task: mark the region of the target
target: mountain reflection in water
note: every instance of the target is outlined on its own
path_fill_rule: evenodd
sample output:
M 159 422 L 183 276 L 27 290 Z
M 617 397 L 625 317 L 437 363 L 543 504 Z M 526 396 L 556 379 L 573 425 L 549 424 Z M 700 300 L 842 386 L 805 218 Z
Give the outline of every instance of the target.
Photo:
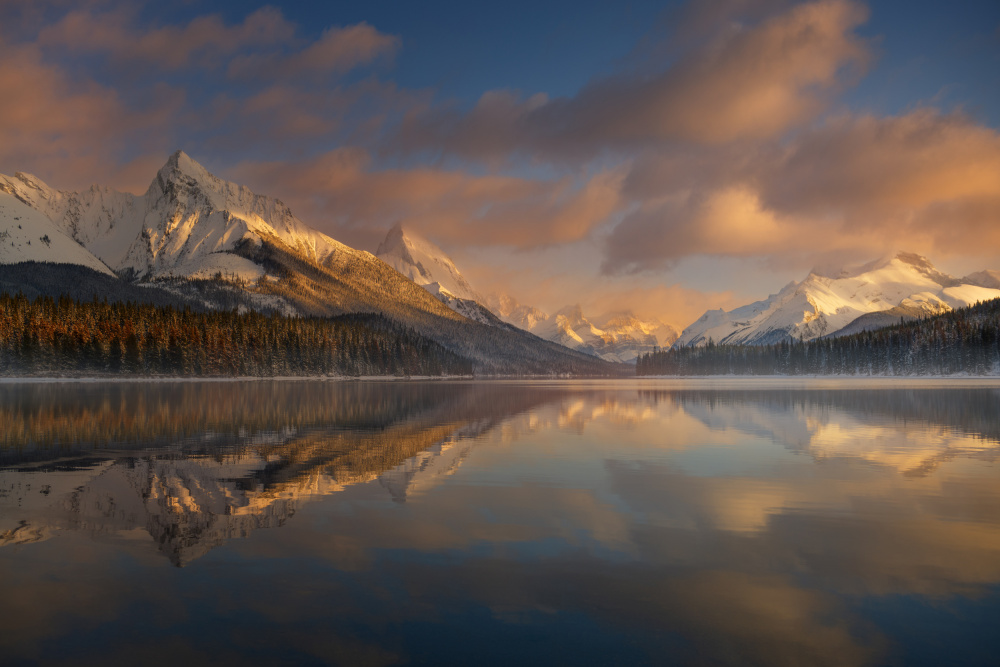
M 1000 613 L 1000 487 L 996 465 L 1000 447 L 1000 391 L 989 386 L 879 386 L 803 388 L 691 388 L 691 383 L 264 382 L 0 384 L 0 576 L 6 584 L 0 607 L 0 650 L 13 661 L 75 664 L 180 659 L 196 664 L 242 660 L 292 664 L 505 663 L 746 664 L 992 664 L 1000 647 L 991 630 Z

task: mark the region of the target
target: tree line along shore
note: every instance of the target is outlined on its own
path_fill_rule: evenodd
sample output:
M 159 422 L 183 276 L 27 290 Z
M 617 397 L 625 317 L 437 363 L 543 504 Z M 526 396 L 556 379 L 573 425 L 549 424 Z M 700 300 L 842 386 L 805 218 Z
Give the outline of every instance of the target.
M 422 335 L 383 316 L 374 314 L 354 314 L 332 317 L 291 317 L 273 313 L 226 311 L 197 312 L 188 307 L 159 306 L 130 302 L 80 301 L 65 297 L 42 296 L 31 300 L 21 295 L 0 294 L 0 374 L 11 376 L 70 375 L 194 376 L 205 377 L 260 376 L 471 375 L 472 363 Z

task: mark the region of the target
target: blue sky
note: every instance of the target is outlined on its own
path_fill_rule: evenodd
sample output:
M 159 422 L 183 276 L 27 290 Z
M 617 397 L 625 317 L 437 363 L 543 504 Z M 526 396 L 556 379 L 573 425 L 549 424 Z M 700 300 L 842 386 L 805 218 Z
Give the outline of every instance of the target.
M 375 1 L 360 3 L 124 3 L 114 0 L 18 2 L 0 0 L 0 82 L 19 93 L 0 101 L 0 172 L 32 171 L 56 187 L 81 188 L 94 181 L 141 193 L 170 153 L 180 147 L 218 174 L 285 200 L 302 219 L 346 243 L 371 250 L 398 220 L 442 245 L 482 291 L 502 290 L 549 311 L 579 300 L 590 314 L 626 306 L 682 327 L 707 307 L 728 307 L 767 295 L 817 264 L 861 262 L 896 249 L 914 250 L 956 274 L 1000 266 L 1000 4 L 993 0 L 959 2 L 730 0 L 683 2 L 530 2 L 484 3 Z
M 404 2 L 397 0 L 376 0 L 360 3 L 255 3 L 239 2 L 193 3 L 147 8 L 150 19 L 179 23 L 207 12 L 218 12 L 234 24 L 255 8 L 278 5 L 287 17 L 301 26 L 303 35 L 317 38 L 325 27 L 367 22 L 382 32 L 401 36 L 403 49 L 391 68 L 391 78 L 405 88 L 431 88 L 446 98 L 456 98 L 472 104 L 486 89 L 507 88 L 569 96 L 597 75 L 611 73 L 641 49 L 642 41 L 666 32 L 685 8 L 684 2 L 516 1 L 495 4 L 448 1 Z M 1000 120 L 1000 4 L 993 0 L 963 0 L 947 3 L 926 0 L 879 0 L 868 4 L 872 16 L 858 33 L 875 40 L 878 59 L 868 77 L 846 96 L 852 107 L 896 114 L 922 102 L 964 106 L 994 125 Z

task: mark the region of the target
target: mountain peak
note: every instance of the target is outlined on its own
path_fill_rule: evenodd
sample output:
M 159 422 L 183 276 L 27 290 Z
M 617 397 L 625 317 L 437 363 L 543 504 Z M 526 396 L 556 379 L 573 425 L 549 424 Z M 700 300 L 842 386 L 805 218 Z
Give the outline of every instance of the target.
M 383 255 L 391 254 L 398 248 L 405 252 L 406 242 L 408 238 L 401 222 L 396 222 L 389 230 L 383 240 L 380 244 L 375 254 L 380 257 Z
M 858 265 L 837 267 L 832 265 L 818 266 L 813 268 L 809 274 L 837 280 L 838 279 L 854 278 L 867 274 L 893 268 L 908 270 L 913 270 L 945 286 L 955 284 L 955 279 L 941 272 L 935 268 L 929 259 L 916 253 L 900 250 L 885 255 L 873 261 Z
M 581 305 L 577 303 L 565 307 L 556 312 L 552 317 L 564 317 L 568 321 L 577 324 L 587 321 L 583 313 Z
M 375 253 L 377 257 L 419 285 L 432 290 L 443 289 L 452 295 L 461 299 L 469 299 L 477 302 L 482 300 L 462 275 L 449 256 L 440 248 L 430 241 L 404 228 L 402 222 L 397 222 L 389 231 Z
M 789 338 L 813 338 L 836 333 L 863 315 L 888 311 L 907 302 L 942 302 L 952 309 L 997 296 L 989 276 L 977 276 L 970 285 L 969 278 L 960 280 L 938 270 L 927 258 L 904 250 L 857 267 L 821 272 L 815 271 L 801 283 L 792 283 L 776 295 L 726 312 L 709 311 L 685 330 L 678 342 L 679 346 L 700 345 L 709 339 L 728 344 L 754 344 L 775 342 Z
M 632 310 L 623 310 L 603 314 L 594 321 L 600 322 L 602 329 L 627 326 L 640 322 L 639 319 Z
M 193 159 L 182 150 L 177 150 L 170 156 L 165 164 L 159 171 L 160 177 L 165 181 L 176 180 L 178 176 L 184 176 L 199 181 L 205 181 L 211 179 L 215 179 L 213 175 L 199 163 Z
M 18 171 L 14 173 L 14 178 L 34 189 L 41 190 L 46 190 L 50 189 L 47 184 L 35 175 L 25 172 Z

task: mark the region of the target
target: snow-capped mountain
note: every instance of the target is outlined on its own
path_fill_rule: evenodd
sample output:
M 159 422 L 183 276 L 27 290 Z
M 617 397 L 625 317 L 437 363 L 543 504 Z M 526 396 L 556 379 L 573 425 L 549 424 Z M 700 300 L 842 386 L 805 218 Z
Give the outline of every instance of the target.
M 265 274 L 260 267 L 232 254 L 241 242 L 260 243 L 262 239 L 275 239 L 320 265 L 339 252 L 358 252 L 301 223 L 280 200 L 255 194 L 247 188 L 215 177 L 182 151 L 176 151 L 159 171 L 144 195 L 137 196 L 95 186 L 81 193 L 55 190 L 30 174 L 16 173 L 14 177 L 0 176 L 0 188 L 43 214 L 62 228 L 66 233 L 116 271 L 129 271 L 138 277 L 207 277 L 217 272 L 254 281 Z
M 599 328 L 585 317 L 579 305 L 569 306 L 550 316 L 537 308 L 520 304 L 510 296 L 495 294 L 485 298 L 471 286 L 450 257 L 437 245 L 396 223 L 377 250 L 376 256 L 435 296 L 455 311 L 484 324 L 500 325 L 504 322 L 566 347 L 584 352 L 611 362 L 633 362 L 640 352 L 652 351 L 654 346 L 669 346 L 677 336 L 676 331 L 660 322 L 642 322 L 629 312 L 607 317 L 608 323 Z
M 502 325 L 488 308 L 482 306 L 484 300 L 471 286 L 448 255 L 432 242 L 404 228 L 401 224 L 397 223 L 390 230 L 376 251 L 376 256 L 398 272 L 426 290 L 454 311 L 472 320 L 493 326 Z
M 301 222 L 281 201 L 216 177 L 180 150 L 169 157 L 144 194 L 139 196 L 94 186 L 83 192 L 59 191 L 30 174 L 0 175 L 0 229 L 8 233 L 0 263 L 47 262 L 62 264 L 63 275 L 97 270 L 118 283 L 140 281 L 143 290 L 152 285 L 166 298 L 204 308 L 234 308 L 236 303 L 260 310 L 311 316 L 326 316 L 357 312 L 378 312 L 404 324 L 474 362 L 479 372 L 608 372 L 598 361 L 529 335 L 501 321 L 480 303 L 465 297 L 462 275 L 430 260 L 437 248 L 411 245 L 408 256 L 433 267 L 438 279 L 437 298 L 368 252 L 351 248 Z M 118 298 L 126 291 L 104 284 L 101 297 Z M 209 280 L 205 285 L 190 282 L 195 279 Z
M 643 321 L 629 311 L 610 315 L 598 320 L 601 324 L 595 324 L 584 315 L 578 304 L 560 310 L 535 326 L 533 333 L 571 348 L 589 352 L 608 361 L 633 363 L 640 354 L 652 352 L 655 347 L 669 347 L 678 336 L 678 332 L 668 325 L 658 321 Z
M 398 222 L 390 230 L 376 252 L 377 257 L 417 284 L 435 294 L 446 293 L 462 299 L 482 300 L 444 251 L 430 241 L 403 228 Z
M 113 272 L 103 262 L 69 236 L 46 216 L 24 204 L 9 193 L 0 191 L 0 265 L 32 261 L 59 264 L 77 264 L 111 276 Z
M 904 252 L 852 269 L 832 273 L 813 271 L 801 282 L 793 282 L 766 299 L 728 311 L 710 310 L 684 330 L 674 346 L 695 346 L 707 344 L 710 339 L 719 344 L 767 344 L 790 338 L 809 340 L 841 331 L 863 316 L 875 323 L 870 314 L 883 313 L 897 321 L 902 316 L 937 313 L 1000 297 L 1000 289 L 983 286 L 991 276 L 990 272 L 981 272 L 979 280 L 958 279 L 938 271 L 925 257 Z
M 66 235 L 73 239 L 111 268 L 116 268 L 121 265 L 129 248 L 138 237 L 144 211 L 144 198 L 106 188 L 94 186 L 83 192 L 60 191 L 50 187 L 33 175 L 17 171 L 13 177 L 0 175 L 0 191 L 8 193 L 61 228 Z
M 966 284 L 995 289 L 1000 289 L 1000 271 L 990 270 L 985 270 L 973 273 L 961 279 L 961 282 Z
M 498 294 L 494 293 L 487 297 L 486 305 L 495 313 L 504 320 L 527 331 L 536 331 L 539 324 L 548 319 L 548 314 L 535 307 L 520 304 L 512 297 L 506 294 Z
M 634 347 L 636 354 L 650 352 L 649 345 L 667 348 L 679 337 L 680 333 L 676 328 L 657 319 L 643 320 L 630 311 L 624 311 L 605 315 L 600 321 L 600 325 L 605 337 L 611 336 L 618 342 L 620 347 L 624 347 L 628 338 L 636 341 Z M 635 361 L 633 356 L 629 361 Z
M 669 347 L 677 338 L 679 334 L 674 328 L 657 320 L 641 320 L 629 311 L 606 315 L 595 322 L 585 316 L 579 304 L 566 307 L 550 315 L 534 307 L 521 305 L 509 295 L 493 295 L 487 302 L 502 319 L 542 337 L 570 348 L 586 352 L 612 362 L 634 363 L 638 355 L 653 351 L 654 347 Z

